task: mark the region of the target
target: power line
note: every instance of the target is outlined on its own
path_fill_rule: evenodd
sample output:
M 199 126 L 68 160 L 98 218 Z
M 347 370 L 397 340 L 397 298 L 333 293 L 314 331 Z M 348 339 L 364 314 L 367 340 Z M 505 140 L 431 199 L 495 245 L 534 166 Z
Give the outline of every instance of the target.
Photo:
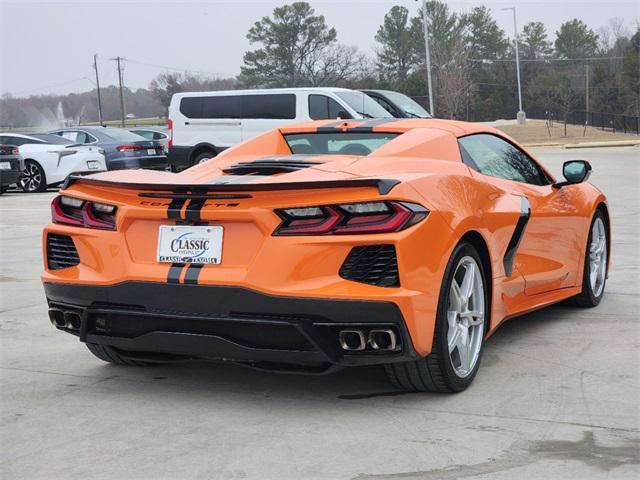
M 569 59 L 559 58 L 550 58 L 528 59 L 520 59 L 519 62 L 557 62 L 580 61 L 586 61 L 609 60 L 619 60 L 625 58 L 621 56 L 616 56 L 614 57 L 593 57 L 573 58 Z M 515 59 L 476 59 L 470 58 L 469 61 L 476 62 L 484 63 L 503 62 L 515 62 Z
M 153 68 L 157 68 L 162 69 L 187 73 L 194 73 L 208 75 L 212 75 L 218 77 L 236 77 L 238 74 L 233 74 L 221 72 L 215 72 L 200 70 L 180 68 L 178 67 L 172 67 L 164 65 L 154 64 L 131 59 L 127 59 L 128 62 L 142 66 Z

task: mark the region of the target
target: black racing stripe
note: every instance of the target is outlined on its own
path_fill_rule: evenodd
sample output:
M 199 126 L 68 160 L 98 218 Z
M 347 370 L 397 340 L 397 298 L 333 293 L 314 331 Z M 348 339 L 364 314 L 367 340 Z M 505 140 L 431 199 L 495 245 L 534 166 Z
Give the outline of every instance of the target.
M 173 263 L 170 268 L 168 274 L 167 279 L 167 283 L 175 284 L 179 283 L 181 271 L 185 267 L 185 263 Z
M 503 259 L 503 263 L 506 275 L 511 277 L 513 270 L 513 264 L 517 250 L 522 238 L 531 213 L 530 203 L 527 197 L 523 196 L 521 199 L 520 216 L 517 222 Z
M 347 130 L 348 132 L 361 133 L 369 133 L 373 132 L 373 128 L 390 123 L 405 120 L 404 118 L 393 118 L 377 118 L 369 120 L 362 124 L 354 127 Z
M 181 210 L 188 198 L 173 198 L 168 207 L 167 214 L 168 218 L 175 220 L 181 220 Z
M 198 283 L 197 280 L 201 270 L 204 264 L 190 264 L 187 269 L 185 275 L 183 284 L 190 284 L 194 285 Z
M 205 203 L 207 199 L 205 198 L 197 198 L 195 199 L 191 199 L 185 210 L 185 218 L 187 222 L 199 223 L 201 221 L 200 212 Z

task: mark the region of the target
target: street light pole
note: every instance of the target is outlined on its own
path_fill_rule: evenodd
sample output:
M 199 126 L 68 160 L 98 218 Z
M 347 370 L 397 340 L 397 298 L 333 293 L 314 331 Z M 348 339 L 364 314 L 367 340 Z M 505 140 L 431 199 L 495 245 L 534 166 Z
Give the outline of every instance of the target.
M 430 47 L 428 27 L 426 0 L 422 0 L 422 13 L 424 36 L 426 58 L 427 78 L 428 87 L 429 105 L 430 115 L 435 116 L 434 106 L 433 99 L 433 94 L 431 74 Z
M 517 114 L 517 120 L 519 124 L 524 124 L 526 121 L 526 116 L 522 106 L 522 98 L 521 87 L 520 70 L 519 55 L 518 38 L 518 34 L 516 18 L 516 7 L 508 7 L 501 10 L 510 10 L 513 12 L 514 32 L 515 40 L 514 38 L 515 46 L 516 62 L 517 76 L 518 96 L 519 106 L 519 110 Z

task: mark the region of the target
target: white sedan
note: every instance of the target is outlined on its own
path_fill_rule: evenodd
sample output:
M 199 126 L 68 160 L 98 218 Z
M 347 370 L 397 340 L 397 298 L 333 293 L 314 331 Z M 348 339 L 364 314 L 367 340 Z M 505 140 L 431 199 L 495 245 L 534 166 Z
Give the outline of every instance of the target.
M 79 145 L 57 135 L 35 133 L 31 134 L 9 133 L 0 133 L 0 143 L 17 146 L 25 162 L 25 169 L 19 180 L 19 186 L 26 192 L 38 192 L 43 191 L 49 186 L 60 185 L 71 173 L 94 173 L 106 170 L 104 151 L 100 147 Z

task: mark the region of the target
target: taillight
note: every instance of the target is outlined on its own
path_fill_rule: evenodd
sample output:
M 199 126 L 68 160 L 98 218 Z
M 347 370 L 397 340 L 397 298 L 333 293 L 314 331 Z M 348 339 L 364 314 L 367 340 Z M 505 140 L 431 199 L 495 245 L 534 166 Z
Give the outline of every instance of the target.
M 63 196 L 58 196 L 53 199 L 51 206 L 53 223 L 90 228 L 116 230 L 115 220 L 116 206 L 105 204 L 97 202 L 87 201 L 71 197 Z
M 168 128 L 169 134 L 168 143 L 168 147 L 172 147 L 173 145 L 173 121 L 170 119 L 168 119 Z
M 124 145 L 118 146 L 115 148 L 119 151 L 133 151 L 146 149 L 147 147 L 140 145 L 131 144 L 129 145 Z
M 273 235 L 315 235 L 338 234 L 364 234 L 396 232 L 407 228 L 421 221 L 428 215 L 429 211 L 420 205 L 411 203 L 395 201 L 382 201 L 380 202 L 367 202 L 294 208 L 279 209 L 275 210 L 283 221 L 275 231 Z

